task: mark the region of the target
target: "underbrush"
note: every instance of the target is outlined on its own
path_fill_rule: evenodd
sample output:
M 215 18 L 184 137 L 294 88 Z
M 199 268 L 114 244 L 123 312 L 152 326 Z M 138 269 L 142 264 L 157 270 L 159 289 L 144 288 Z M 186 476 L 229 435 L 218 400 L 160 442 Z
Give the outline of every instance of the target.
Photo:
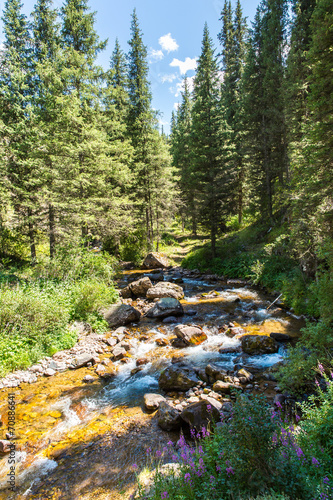
M 101 332 L 107 330 L 107 324 L 99 311 L 117 300 L 117 294 L 112 283 L 114 272 L 114 260 L 106 255 L 93 253 L 81 249 L 70 254 L 64 250 L 52 261 L 41 261 L 33 267 L 25 268 L 18 273 L 16 269 L 10 269 L 8 274 L 3 272 L 3 279 L 0 285 L 0 375 L 3 376 L 8 372 L 17 368 L 25 368 L 46 356 L 50 356 L 59 350 L 71 348 L 77 342 L 77 331 L 69 326 L 75 321 L 88 322 L 94 331 Z M 6 280 L 6 276 L 14 276 L 17 280 Z
M 222 413 L 222 422 L 217 426 L 213 425 L 212 432 L 204 428 L 200 432 L 191 430 L 195 445 L 190 446 L 181 435 L 180 448 L 177 452 L 171 442 L 161 451 L 157 451 L 156 457 L 149 456 L 150 468 L 154 470 L 152 487 L 148 493 L 140 486 L 137 498 L 158 500 L 162 499 L 185 500 L 219 500 L 260 499 L 327 500 L 333 498 L 333 452 L 332 448 L 333 416 L 333 380 L 324 375 L 327 388 L 325 392 L 321 390 L 319 405 L 312 403 L 303 404 L 301 408 L 304 418 L 297 426 L 283 418 L 281 410 L 272 412 L 262 396 L 250 398 L 243 395 L 238 396 L 230 419 L 226 419 Z M 165 462 L 176 464 L 166 470 L 161 464 Z M 321 429 L 325 429 L 325 434 L 321 437 Z M 138 481 L 140 485 L 140 475 L 137 471 Z

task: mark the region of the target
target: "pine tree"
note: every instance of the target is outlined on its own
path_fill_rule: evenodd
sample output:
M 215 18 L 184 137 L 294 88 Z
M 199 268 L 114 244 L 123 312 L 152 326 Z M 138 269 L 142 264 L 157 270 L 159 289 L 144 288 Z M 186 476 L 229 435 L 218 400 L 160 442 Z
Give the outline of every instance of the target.
M 243 109 L 242 77 L 244 68 L 245 58 L 245 46 L 246 22 L 243 17 L 240 1 L 237 2 L 234 20 L 232 18 L 232 11 L 231 2 L 225 1 L 221 19 L 222 21 L 222 29 L 218 36 L 222 46 L 222 65 L 223 73 L 222 96 L 225 109 L 227 122 L 232 132 L 231 140 L 235 147 L 234 149 L 233 160 L 230 167 L 233 171 L 234 179 L 233 188 L 234 196 L 237 201 L 235 205 L 238 215 L 238 220 L 241 224 L 243 214 L 244 202 L 245 167 L 243 157 L 244 156 Z
M 230 211 L 228 188 L 230 181 L 228 174 L 228 136 L 227 126 L 223 118 L 224 111 L 221 107 L 220 96 L 220 84 L 218 67 L 211 38 L 206 24 L 204 30 L 201 54 L 198 61 L 198 65 L 194 83 L 193 105 L 192 120 L 193 118 L 192 133 L 193 169 L 198 195 L 198 209 L 200 221 L 204 227 L 210 231 L 212 254 L 214 259 L 216 255 L 216 239 L 219 227 Z
M 148 77 L 147 49 L 143 43 L 141 30 L 140 30 L 136 10 L 133 11 L 131 25 L 131 38 L 129 42 L 130 50 L 128 55 L 129 81 L 128 89 L 129 95 L 129 111 L 127 121 L 128 133 L 135 151 L 134 155 L 133 168 L 132 167 L 136 187 L 134 195 L 138 211 L 138 218 L 144 223 L 148 247 L 152 248 L 154 236 L 154 225 L 153 216 L 152 197 L 151 174 L 150 176 L 151 165 L 149 159 L 150 152 L 149 150 L 152 131 L 155 125 L 154 115 L 151 108 L 151 94 L 149 86 Z
M 264 0 L 258 8 L 252 30 L 250 30 L 250 38 L 246 65 L 243 77 L 245 97 L 244 102 L 245 106 L 244 117 L 246 123 L 249 170 L 253 201 L 258 203 L 261 216 L 274 221 L 274 211 L 277 205 L 280 209 L 282 202 L 285 198 L 285 187 L 289 177 L 288 165 L 285 108 L 285 87 L 284 82 L 285 66 L 284 61 L 287 2 L 283 0 Z
M 38 194 L 40 182 L 39 174 L 31 157 L 35 142 L 33 122 L 33 86 L 31 77 L 32 55 L 28 21 L 22 11 L 22 5 L 19 0 L 6 0 L 2 19 L 4 26 L 5 39 L 4 43 L 5 49 L 2 62 L 0 79 L 2 108 L 1 115 L 5 128 L 4 132 L 6 137 L 5 145 L 6 177 L 11 197 L 11 202 L 17 217 L 16 224 L 29 238 L 32 262 L 36 259 L 36 226 L 39 216 L 39 208 Z

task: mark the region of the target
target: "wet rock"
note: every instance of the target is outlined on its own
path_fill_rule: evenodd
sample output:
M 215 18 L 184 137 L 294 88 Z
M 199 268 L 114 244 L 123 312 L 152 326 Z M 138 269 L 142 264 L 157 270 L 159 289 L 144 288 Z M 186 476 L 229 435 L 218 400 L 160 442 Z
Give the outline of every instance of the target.
M 166 400 L 162 395 L 158 394 L 150 393 L 148 393 L 144 395 L 144 402 L 145 406 L 149 411 L 153 411 L 157 410 L 162 402 L 166 402 Z
M 241 338 L 242 351 L 246 353 L 252 355 L 257 355 L 275 353 L 278 351 L 278 345 L 276 341 L 272 338 L 267 336 L 261 335 L 246 335 Z
M 212 364 L 208 364 L 205 369 L 205 372 L 208 378 L 210 378 L 215 381 L 219 380 L 224 381 L 227 376 L 227 371 L 219 367 Z
M 181 421 L 180 414 L 177 410 L 172 408 L 167 402 L 163 401 L 159 404 L 158 413 L 158 424 L 163 430 L 168 431 L 172 431 L 179 430 L 181 426 Z
M 189 316 L 195 316 L 197 313 L 197 311 L 193 309 L 189 309 L 185 311 L 185 314 Z
M 293 339 L 289 335 L 281 333 L 275 332 L 271 332 L 270 335 L 270 337 L 279 342 L 289 342 Z
M 171 317 L 164 318 L 163 321 L 164 324 L 170 324 L 178 322 L 178 319 L 174 316 L 169 316 Z
M 177 337 L 172 339 L 171 340 L 171 344 L 173 348 L 181 349 L 187 347 L 188 345 L 185 341 Z
M 4 440 L 0 440 L 0 453 L 5 454 L 10 453 L 10 452 L 13 447 L 13 446 L 10 441 Z
M 213 397 L 208 395 L 203 394 L 202 396 L 201 394 L 201 399 L 206 401 L 211 405 L 215 407 L 216 409 L 220 411 L 222 408 L 222 403 L 221 403 L 217 400 L 218 394 L 217 397 Z
M 209 380 L 207 375 L 204 369 L 197 369 L 196 372 L 198 376 L 201 380 L 202 381 L 207 383 Z
M 183 325 L 177 325 L 174 331 L 178 338 L 185 342 L 185 344 L 189 346 L 192 345 L 198 345 L 202 344 L 206 339 L 207 341 L 207 336 L 200 327 L 196 326 Z
M 142 366 L 150 362 L 149 361 L 149 360 L 145 358 L 140 358 L 142 359 L 137 359 L 136 364 L 136 366 Z
M 141 317 L 141 313 L 138 310 L 131 306 L 126 304 L 118 304 L 110 306 L 107 310 L 102 311 L 104 318 L 108 323 L 110 327 L 123 326 L 133 322 L 139 321 Z
M 117 345 L 113 350 L 112 353 L 112 359 L 113 361 L 117 361 L 122 359 L 125 358 L 127 353 L 125 349 L 124 348 Z
M 118 347 L 125 349 L 125 351 L 129 352 L 131 348 L 131 345 L 127 342 L 124 340 L 123 340 L 117 344 L 117 348 Z
M 184 315 L 184 311 L 182 306 L 180 302 L 176 299 L 172 298 L 162 298 L 147 312 L 146 316 L 152 318 L 163 318 L 171 316 L 179 316 Z
M 241 346 L 233 346 L 223 347 L 223 346 L 219 348 L 219 353 L 222 354 L 229 354 L 240 353 L 241 351 Z
M 240 327 L 231 327 L 226 330 L 225 335 L 231 338 L 235 337 L 236 335 L 240 335 L 245 333 L 245 331 Z
M 183 288 L 176 284 L 168 282 L 160 282 L 148 289 L 146 297 L 151 300 L 158 298 L 166 298 L 170 297 L 179 300 L 184 297 L 184 293 Z
M 216 421 L 220 420 L 219 408 L 220 409 L 222 405 L 212 398 L 210 402 L 204 399 L 203 399 L 198 402 L 191 404 L 184 409 L 181 414 L 181 419 L 192 427 L 197 428 L 195 429 L 200 430 L 203 426 L 207 427 L 208 423 L 212 421 Z
M 167 368 L 160 374 L 159 381 L 159 385 L 161 389 L 167 392 L 170 391 L 186 391 L 191 388 L 196 386 L 198 384 L 199 380 L 197 376 L 192 367 L 186 365 L 180 364 L 173 364 Z
M 160 253 L 156 252 L 152 252 L 147 255 L 142 265 L 143 270 L 144 269 L 148 269 L 165 268 L 169 266 L 169 262 L 167 258 Z
M 161 347 L 169 345 L 169 341 L 166 339 L 159 338 L 155 340 L 156 344 Z
M 129 284 L 128 288 L 129 288 L 132 293 L 135 297 L 146 297 L 147 292 L 151 287 L 152 289 L 153 285 L 149 277 L 144 277 L 140 279 Z
M 219 393 L 228 394 L 230 394 L 232 389 L 240 389 L 240 387 L 235 384 L 228 382 L 219 381 L 215 382 L 213 386 L 213 390 Z
M 73 367 L 77 369 L 87 365 L 89 363 L 93 363 L 94 361 L 94 354 L 88 353 L 84 353 L 75 357 L 73 364 Z
M 142 367 L 137 367 L 131 370 L 131 375 L 133 376 L 141 371 L 142 371 Z
M 56 373 L 56 371 L 50 368 L 47 368 L 44 373 L 45 376 L 50 377 L 55 375 Z
M 94 376 L 93 378 L 93 376 L 88 374 L 89 375 L 86 375 L 83 379 L 84 382 L 87 383 L 91 383 L 95 381 L 96 380 Z
M 245 379 L 246 382 L 249 382 L 253 380 L 253 374 L 246 370 L 247 369 L 241 368 L 243 369 L 238 370 L 237 375 L 241 380 L 241 378 Z

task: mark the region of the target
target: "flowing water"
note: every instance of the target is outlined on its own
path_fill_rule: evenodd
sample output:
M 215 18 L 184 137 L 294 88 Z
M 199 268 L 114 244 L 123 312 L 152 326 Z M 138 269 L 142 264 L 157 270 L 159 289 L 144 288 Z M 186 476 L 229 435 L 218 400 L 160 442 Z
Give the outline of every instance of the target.
M 233 370 L 235 362 L 240 363 L 239 353 L 219 354 L 218 347 L 238 347 L 240 339 L 227 337 L 221 330 L 221 326 L 231 321 L 247 333 L 267 335 L 272 332 L 287 333 L 296 339 L 303 324 L 302 320 L 276 307 L 268 307 L 272 300 L 261 292 L 239 282 L 208 281 L 203 277 L 182 276 L 185 299 L 181 301 L 186 314 L 174 324 L 164 324 L 159 320 L 144 318 L 139 323 L 128 328 L 134 353 L 127 363 L 117 362 L 118 369 L 116 377 L 107 383 L 97 378 L 90 385 L 83 382 L 84 375 L 94 374 L 94 367 L 60 373 L 50 378 L 41 378 L 33 385 L 23 384 L 16 389 L 1 390 L 0 413 L 3 417 L 3 426 L 0 430 L 0 438 L 5 439 L 8 392 L 15 394 L 16 408 L 16 493 L 7 490 L 8 455 L 0 459 L 0 499 L 62 499 L 66 500 L 87 499 L 127 499 L 133 490 L 135 482 L 132 464 L 136 463 L 140 469 L 146 464 L 146 448 L 156 449 L 177 436 L 163 431 L 157 426 L 156 418 L 145 410 L 143 404 L 143 395 L 148 392 L 159 392 L 158 379 L 161 370 L 170 364 L 172 357 L 184 357 L 196 367 L 204 367 L 211 361 L 223 368 Z M 161 347 L 155 342 L 160 339 L 168 341 L 173 337 L 174 326 L 179 323 L 200 325 L 208 336 L 207 340 L 199 346 L 177 349 L 168 344 Z M 285 354 L 285 347 L 281 346 L 276 354 L 249 357 L 240 361 L 253 370 L 262 370 L 282 360 Z M 120 286 L 124 286 L 144 272 L 124 272 Z M 137 360 L 144 358 L 146 363 L 138 373 L 132 374 Z M 259 388 L 270 397 L 274 383 L 269 383 Z M 167 271 L 164 277 L 165 281 L 173 280 L 180 272 Z

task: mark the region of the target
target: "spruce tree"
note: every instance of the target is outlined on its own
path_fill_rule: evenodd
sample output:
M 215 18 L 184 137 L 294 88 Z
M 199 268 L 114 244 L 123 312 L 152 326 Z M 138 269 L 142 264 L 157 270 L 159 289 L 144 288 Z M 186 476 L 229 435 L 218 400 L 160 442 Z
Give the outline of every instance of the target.
M 6 177 L 13 207 L 17 217 L 16 224 L 23 234 L 28 234 L 32 261 L 36 260 L 36 226 L 38 222 L 40 209 L 38 195 L 40 183 L 39 172 L 31 157 L 36 141 L 33 123 L 34 118 L 32 105 L 34 90 L 32 80 L 32 54 L 28 20 L 22 12 L 22 3 L 18 0 L 6 0 L 2 19 L 4 26 L 5 39 L 4 43 L 5 49 L 2 61 L 0 79 L 2 108 L 1 115 L 4 124 L 6 139 L 5 143 Z
M 193 173 L 198 195 L 197 203 L 200 221 L 204 228 L 209 230 L 212 250 L 212 258 L 216 257 L 216 239 L 220 224 L 224 222 L 230 210 L 228 191 L 230 180 L 228 174 L 229 152 L 227 123 L 223 119 L 224 111 L 221 107 L 219 74 L 217 60 L 214 54 L 215 50 L 206 23 L 204 30 L 202 45 L 202 51 L 198 61 L 198 65 L 194 82 L 192 126 Z
M 232 132 L 231 140 L 234 146 L 233 160 L 230 167 L 233 171 L 234 181 L 232 188 L 234 197 L 236 201 L 235 207 L 238 215 L 238 220 L 241 224 L 243 215 L 244 203 L 245 178 L 244 153 L 243 93 L 242 90 L 242 78 L 245 60 L 245 45 L 246 23 L 243 17 L 241 5 L 239 0 L 237 2 L 234 18 L 231 3 L 226 0 L 224 6 L 221 17 L 222 23 L 222 29 L 218 36 L 222 46 L 222 66 L 223 74 L 222 97 L 226 113 L 227 122 Z
M 150 140 L 155 122 L 153 112 L 151 108 L 151 94 L 148 79 L 148 74 L 147 51 L 142 39 L 142 33 L 139 27 L 138 20 L 135 9 L 132 14 L 131 29 L 130 50 L 128 56 L 128 75 L 129 109 L 127 121 L 128 133 L 134 148 L 134 159 L 132 167 L 136 188 L 133 194 L 138 211 L 138 217 L 144 225 L 148 247 L 152 248 L 154 236 L 154 228 L 152 198 L 151 173 L 151 165 L 149 160 L 150 150 L 149 152 Z

